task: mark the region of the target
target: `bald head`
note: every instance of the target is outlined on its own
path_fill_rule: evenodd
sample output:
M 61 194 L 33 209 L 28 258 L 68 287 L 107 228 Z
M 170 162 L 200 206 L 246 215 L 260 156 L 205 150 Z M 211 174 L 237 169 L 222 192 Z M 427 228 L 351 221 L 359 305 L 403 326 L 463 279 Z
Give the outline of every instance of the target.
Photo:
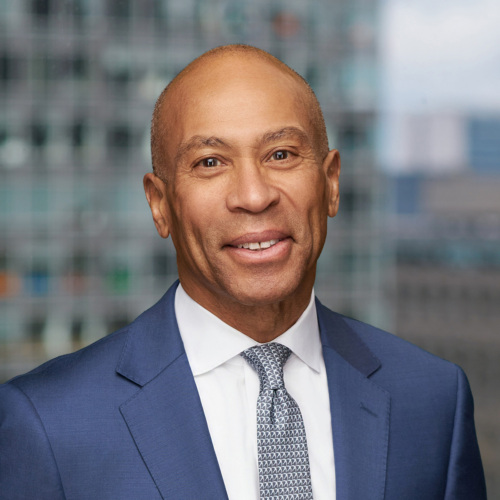
M 151 129 L 151 146 L 153 170 L 155 174 L 165 179 L 173 159 L 167 151 L 167 144 L 169 137 L 176 122 L 176 116 L 182 115 L 182 106 L 191 100 L 190 88 L 203 86 L 204 78 L 210 79 L 211 72 L 232 60 L 240 62 L 256 63 L 292 80 L 297 88 L 297 105 L 301 105 L 307 108 L 315 153 L 321 161 L 328 153 L 328 142 L 323 115 L 315 94 L 305 79 L 281 61 L 270 54 L 258 48 L 246 45 L 228 45 L 215 48 L 203 54 L 188 65 L 170 82 L 158 98 L 153 113 Z

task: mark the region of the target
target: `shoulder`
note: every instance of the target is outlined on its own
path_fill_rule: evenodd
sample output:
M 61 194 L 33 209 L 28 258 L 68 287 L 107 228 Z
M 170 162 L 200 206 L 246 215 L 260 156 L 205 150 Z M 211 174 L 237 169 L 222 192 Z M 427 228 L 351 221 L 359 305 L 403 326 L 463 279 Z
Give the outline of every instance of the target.
M 339 345 L 353 360 L 361 353 L 369 352 L 378 362 L 377 366 L 370 378 L 391 392 L 433 393 L 436 397 L 442 394 L 455 395 L 460 386 L 469 389 L 466 377 L 460 367 L 429 352 L 393 334 L 373 326 L 334 312 L 321 305 L 318 310 L 320 322 L 327 326 L 323 328 L 322 335 L 329 337 L 327 341 L 336 349 Z
M 395 372 L 401 371 L 410 372 L 417 371 L 436 370 L 444 372 L 449 372 L 456 376 L 458 366 L 429 352 L 422 348 L 394 334 L 351 318 L 343 317 L 346 323 L 362 340 L 373 353 L 381 360 L 382 366 Z
M 43 397 L 44 394 L 52 394 L 63 391 L 73 394 L 77 394 L 82 386 L 89 385 L 99 386 L 114 375 L 116 366 L 128 336 L 128 326 L 78 351 L 55 358 L 48 361 L 27 373 L 13 378 L 1 386 L 0 401 L 8 395 L 12 397 L 23 394 L 27 398 Z
M 175 293 L 176 283 L 167 292 L 157 303 L 137 317 L 133 322 L 121 329 L 76 352 L 64 355 L 50 360 L 31 371 L 23 375 L 11 379 L 7 384 L 25 393 L 60 391 L 64 389 L 70 393 L 75 390 L 87 386 L 98 387 L 104 393 L 108 388 L 109 383 L 119 385 L 122 378 L 116 371 L 123 359 L 133 353 L 138 360 L 145 366 L 152 363 L 154 356 L 161 359 L 164 354 L 164 348 L 172 343 L 172 338 L 167 338 L 168 331 L 175 329 L 175 314 L 173 308 L 173 297 Z

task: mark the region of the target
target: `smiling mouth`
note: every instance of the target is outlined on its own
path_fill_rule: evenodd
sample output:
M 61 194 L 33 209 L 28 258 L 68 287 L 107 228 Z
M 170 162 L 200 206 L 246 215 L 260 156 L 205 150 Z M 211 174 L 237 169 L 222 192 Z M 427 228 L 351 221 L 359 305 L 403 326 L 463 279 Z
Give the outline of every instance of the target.
M 278 243 L 282 239 L 272 239 L 270 240 L 261 242 L 257 242 L 245 243 L 237 245 L 236 248 L 243 249 L 247 249 L 255 251 L 267 249 L 273 246 Z

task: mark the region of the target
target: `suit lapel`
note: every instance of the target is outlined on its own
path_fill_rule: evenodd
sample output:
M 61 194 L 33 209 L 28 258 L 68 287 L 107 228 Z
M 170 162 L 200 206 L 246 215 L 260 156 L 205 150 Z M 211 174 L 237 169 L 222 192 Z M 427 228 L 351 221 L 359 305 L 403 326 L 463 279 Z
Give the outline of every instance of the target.
M 129 336 L 116 371 L 141 387 L 135 395 L 121 405 L 120 410 L 137 447 L 160 493 L 163 498 L 188 498 L 223 499 L 227 496 L 206 421 L 193 377 L 182 343 L 175 318 L 174 306 L 175 286 L 173 286 L 159 303 L 139 317 L 130 327 Z
M 367 498 L 378 500 L 384 499 L 390 416 L 390 397 L 387 392 L 367 378 L 380 367 L 380 363 L 355 332 L 350 328 L 342 317 L 326 309 L 318 302 L 317 307 L 323 346 L 323 351 L 329 387 L 337 487 L 337 500 L 358 500 Z

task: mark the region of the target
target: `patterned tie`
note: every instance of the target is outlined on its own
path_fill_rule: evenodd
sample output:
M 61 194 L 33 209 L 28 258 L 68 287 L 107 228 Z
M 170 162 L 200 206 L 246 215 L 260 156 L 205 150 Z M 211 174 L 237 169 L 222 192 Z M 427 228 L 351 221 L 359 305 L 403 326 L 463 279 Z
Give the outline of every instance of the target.
M 268 343 L 247 349 L 240 354 L 258 373 L 260 381 L 260 391 L 257 403 L 257 434 L 259 473 L 260 500 L 309 500 L 313 498 L 306 435 L 301 413 L 297 404 L 284 387 L 283 374 L 283 366 L 291 354 L 291 349 L 277 343 Z

